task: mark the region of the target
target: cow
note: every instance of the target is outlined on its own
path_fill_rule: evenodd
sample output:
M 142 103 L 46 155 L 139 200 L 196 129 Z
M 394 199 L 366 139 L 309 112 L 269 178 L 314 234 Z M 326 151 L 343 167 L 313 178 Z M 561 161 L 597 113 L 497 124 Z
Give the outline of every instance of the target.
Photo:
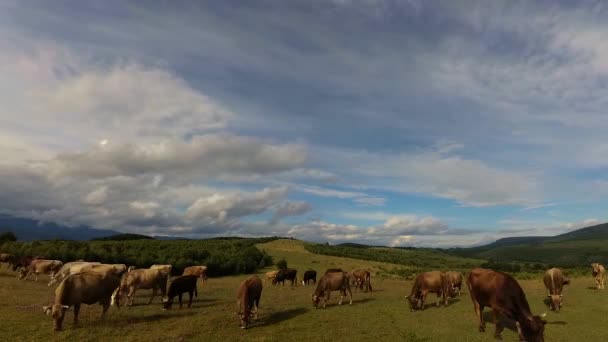
M 164 270 L 160 269 L 138 269 L 125 273 L 119 287 L 112 296 L 112 305 L 116 304 L 118 307 L 120 298 L 126 294 L 127 296 L 127 306 L 133 305 L 134 295 L 137 289 L 152 289 L 152 295 L 147 304 L 150 304 L 156 295 L 157 290 L 161 289 L 161 300 L 166 294 L 166 287 L 169 274 Z
M 437 301 L 436 306 L 440 306 L 441 300 L 446 307 L 448 304 L 447 294 L 448 290 L 448 283 L 445 274 L 439 271 L 431 271 L 420 274 L 415 278 L 410 295 L 405 297 L 408 299 L 410 309 L 412 312 L 424 309 L 424 304 L 428 293 L 437 293 Z
M 35 274 L 35 281 L 38 281 L 38 274 L 48 274 L 52 277 L 60 270 L 63 265 L 62 261 L 56 260 L 35 259 L 26 268 L 22 268 L 19 273 L 18 278 L 21 279 L 27 280 L 30 274 Z
M 314 282 L 312 283 L 316 284 L 316 275 L 317 275 L 316 271 L 312 270 L 309 270 L 305 272 L 303 278 L 302 285 L 308 285 L 309 282 Z
M 550 309 L 559 312 L 561 307 L 562 294 L 563 286 L 569 284 L 569 280 L 565 278 L 560 269 L 556 268 L 551 268 L 545 272 L 543 280 L 544 284 L 548 291 L 548 297 L 550 300 Z
M 294 283 L 298 284 L 297 283 L 297 270 L 293 269 L 282 269 L 277 272 L 275 279 L 273 281 L 273 285 L 275 285 L 279 283 L 283 283 L 283 287 L 285 284 L 285 280 L 290 280 L 291 282 L 291 286 L 294 286 Z
M 25 268 L 29 266 L 33 260 L 36 260 L 45 259 L 44 257 L 40 256 L 22 256 L 16 258 L 16 263 L 13 264 L 12 269 L 13 271 L 17 271 L 22 268 Z
M 596 285 L 597 289 L 604 289 L 604 276 L 605 270 L 604 266 L 598 263 L 593 263 L 591 264 L 592 268 L 592 274 L 595 278 Z
M 112 274 L 105 274 L 89 272 L 85 272 L 67 276 L 55 290 L 55 299 L 53 305 L 43 307 L 43 311 L 47 314 L 51 314 L 54 321 L 54 330 L 58 331 L 62 329 L 62 324 L 64 319 L 65 313 L 70 306 L 74 306 L 74 325 L 78 324 L 78 317 L 81 304 L 91 305 L 95 303 L 99 303 L 103 306 L 102 313 L 102 319 L 110 306 L 111 295 L 120 284 L 120 278 Z
M 164 310 L 171 309 L 173 302 L 174 297 L 178 295 L 179 303 L 179 308 L 182 309 L 182 295 L 187 292 L 189 295 L 189 302 L 187 306 L 189 309 L 192 305 L 193 295 L 197 297 L 197 281 L 199 277 L 198 275 L 182 275 L 184 276 L 179 276 L 173 279 L 168 289 L 167 296 L 163 300 L 163 306 Z
M 482 312 L 485 306 L 492 308 L 496 326 L 494 337 L 501 340 L 501 333 L 504 328 L 499 319 L 499 314 L 513 320 L 515 320 L 520 340 L 531 342 L 540 342 L 544 341 L 544 332 L 546 321 L 544 320 L 545 314 L 539 316 L 535 316 L 531 313 L 529 305 L 524 292 L 516 280 L 508 274 L 488 269 L 476 268 L 471 271 L 467 277 L 467 285 L 474 307 L 475 312 L 479 321 L 479 332 L 485 332 L 485 324 Z
M 204 283 L 207 279 L 207 266 L 190 266 L 185 268 L 182 275 L 184 276 L 189 275 L 194 275 L 200 277 L 200 278 Z
M 6 253 L 0 253 L 0 264 L 2 263 L 6 263 L 8 268 L 11 269 L 12 267 L 14 271 L 14 265 L 16 265 L 18 261 L 18 259 L 15 255 Z M 1 268 L 1 264 L 0 266 Z
M 278 270 L 273 270 L 275 271 L 270 271 L 265 273 L 265 281 L 271 281 L 272 284 L 276 284 L 275 283 L 276 274 L 278 273 Z
M 78 273 L 82 271 L 82 268 L 92 264 L 101 264 L 98 262 L 75 261 L 77 262 L 69 262 L 64 264 L 61 268 L 56 274 L 52 276 L 48 284 L 49 287 L 53 285 L 62 281 L 66 277 L 72 274 Z
M 460 296 L 463 278 L 464 278 L 462 273 L 461 272 L 453 271 L 449 271 L 445 273 L 447 279 L 448 285 L 448 294 L 450 298 L 453 298 L 457 296 Z
M 324 309 L 330 298 L 330 293 L 333 291 L 340 291 L 341 295 L 338 305 L 341 305 L 344 297 L 345 297 L 347 292 L 349 296 L 349 304 L 352 305 L 352 292 L 349 283 L 348 275 L 344 272 L 330 272 L 325 274 L 318 282 L 315 290 L 312 296 L 312 301 L 315 309 L 318 307 L 322 297 L 323 299 L 323 307 Z
M 239 286 L 237 290 L 237 302 L 238 312 L 237 314 L 240 318 L 240 326 L 242 329 L 246 329 L 250 323 L 252 313 L 256 321 L 258 317 L 259 305 L 263 287 L 261 279 L 255 275 L 244 280 Z M 253 309 L 255 305 L 255 312 Z
M 340 268 L 331 268 L 326 270 L 325 274 L 337 272 L 345 272 Z
M 164 270 L 170 277 L 172 270 L 173 266 L 168 264 L 166 265 L 153 265 L 148 269 L 157 269 Z
M 90 264 L 83 266 L 80 272 L 91 272 L 106 273 L 110 272 L 120 277 L 127 272 L 127 266 L 124 264 Z
M 357 269 L 349 273 L 351 276 L 351 280 L 354 279 L 355 284 L 358 289 L 361 290 L 365 289 L 365 292 L 372 291 L 371 282 L 371 274 L 369 271 L 362 269 Z

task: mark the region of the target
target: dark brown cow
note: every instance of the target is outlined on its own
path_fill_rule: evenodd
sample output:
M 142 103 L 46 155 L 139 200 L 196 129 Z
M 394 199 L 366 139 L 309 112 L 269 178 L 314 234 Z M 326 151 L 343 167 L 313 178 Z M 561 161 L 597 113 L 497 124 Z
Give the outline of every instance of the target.
M 246 329 L 250 323 L 252 313 L 255 320 L 257 320 L 260 300 L 262 291 L 262 282 L 260 278 L 254 275 L 241 282 L 237 291 L 237 300 L 238 314 L 240 317 L 240 324 L 241 328 Z M 255 312 L 253 309 L 255 306 Z
M 355 279 L 355 284 L 358 289 L 361 290 L 365 289 L 365 292 L 372 291 L 371 282 L 371 274 L 369 271 L 362 269 L 358 269 L 351 272 L 350 271 L 351 279 Z
M 519 336 L 521 340 L 531 342 L 540 342 L 544 341 L 544 330 L 546 321 L 541 318 L 545 316 L 536 316 L 532 315 L 525 294 L 520 286 L 514 278 L 507 274 L 487 269 L 477 268 L 471 271 L 467 278 L 467 284 L 477 317 L 479 321 L 479 332 L 485 332 L 485 324 L 482 313 L 484 307 L 491 307 L 493 312 L 496 323 L 495 338 L 501 339 L 501 333 L 504 328 L 499 319 L 499 314 L 516 321 Z
M 192 304 L 193 296 L 197 296 L 197 281 L 199 277 L 198 275 L 187 275 L 183 276 L 180 276 L 173 279 L 169 287 L 167 297 L 163 299 L 164 303 L 163 308 L 166 310 L 171 309 L 173 302 L 173 298 L 178 295 L 179 303 L 179 308 L 182 309 L 182 295 L 187 292 L 189 295 L 189 302 L 187 307 L 190 308 Z
M 324 309 L 330 298 L 330 293 L 333 291 L 340 291 L 341 295 L 338 305 L 342 304 L 343 299 L 347 291 L 349 296 L 349 304 L 352 304 L 352 292 L 349 283 L 349 276 L 344 272 L 326 272 L 324 276 L 318 281 L 315 291 L 312 296 L 312 301 L 315 308 L 317 308 L 322 297 L 323 299 L 323 307 Z
M 460 296 L 463 279 L 464 278 L 461 272 L 453 271 L 449 271 L 445 273 L 448 283 L 448 293 L 449 297 L 454 298 L 452 297 Z
M 317 272 L 313 270 L 307 270 L 304 274 L 303 278 L 302 285 L 308 285 L 309 282 L 312 282 L 316 284 L 316 280 Z
M 291 286 L 294 286 L 294 283 L 297 284 L 297 270 L 293 269 L 282 269 L 277 272 L 277 273 L 273 281 L 273 285 L 277 285 L 277 284 L 281 283 L 285 286 L 285 280 L 290 280 L 291 282 Z
M 55 291 L 55 299 L 53 305 L 43 307 L 43 311 L 48 314 L 51 314 L 54 320 L 54 329 L 57 331 L 62 329 L 62 325 L 66 311 L 70 306 L 74 306 L 74 324 L 78 324 L 78 319 L 81 303 L 91 305 L 98 302 L 103 306 L 102 317 L 105 315 L 110 305 L 111 296 L 120 283 L 120 278 L 112 274 L 107 274 L 88 272 L 71 275 L 64 279 Z
M 448 304 L 447 296 L 448 288 L 448 283 L 445 274 L 439 271 L 429 271 L 431 272 L 426 272 L 419 275 L 415 278 L 414 283 L 410 295 L 405 298 L 408 299 L 411 312 L 424 309 L 424 305 L 426 298 L 429 293 L 437 293 L 437 301 L 436 305 L 439 306 L 442 300 L 446 307 Z
M 548 296 L 550 300 L 550 306 L 552 310 L 559 312 L 561 305 L 563 285 L 569 284 L 569 280 L 565 278 L 560 269 L 556 268 L 551 268 L 545 272 L 544 276 L 543 281 L 548 291 Z
M 6 263 L 8 268 L 11 269 L 12 267 L 14 271 L 14 265 L 16 265 L 18 261 L 18 259 L 15 255 L 6 253 L 0 253 L 0 264 L 2 263 Z M 1 268 L 1 264 L 0 266 Z

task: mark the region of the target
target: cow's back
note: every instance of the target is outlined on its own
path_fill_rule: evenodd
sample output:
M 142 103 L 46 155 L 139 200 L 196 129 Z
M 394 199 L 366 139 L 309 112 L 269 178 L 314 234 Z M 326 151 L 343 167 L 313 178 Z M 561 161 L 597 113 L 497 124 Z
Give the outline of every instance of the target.
M 56 298 L 55 302 L 65 305 L 72 305 L 81 303 L 92 304 L 104 299 L 109 299 L 115 289 L 119 287 L 120 283 L 120 278 L 112 274 L 108 275 L 92 272 L 84 272 L 71 275 L 65 278 L 56 290 Z

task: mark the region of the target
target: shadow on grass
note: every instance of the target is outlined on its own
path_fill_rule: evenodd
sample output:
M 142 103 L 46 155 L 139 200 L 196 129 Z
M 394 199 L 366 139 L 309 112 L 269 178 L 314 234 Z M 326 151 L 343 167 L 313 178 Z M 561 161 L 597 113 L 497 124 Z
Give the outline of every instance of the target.
M 591 286 L 587 287 L 587 289 L 592 290 L 598 290 L 596 286 Z
M 511 320 L 506 318 L 499 315 L 498 319 L 502 324 L 502 326 L 516 333 L 517 333 L 517 328 L 514 320 Z M 495 322 L 494 317 L 492 311 L 485 311 L 483 314 L 484 321 L 486 322 L 486 326 L 489 322 L 490 323 L 495 326 Z M 488 328 L 489 327 L 486 327 L 486 332 Z
M 353 304 L 357 304 L 364 303 L 376 300 L 375 298 L 364 298 L 362 299 L 353 299 Z M 343 305 L 348 303 L 343 302 Z
M 140 316 L 131 316 L 118 314 L 113 315 L 110 319 L 99 320 L 96 324 L 107 326 L 114 326 L 117 320 L 125 324 L 136 324 L 143 323 L 154 322 L 166 319 L 188 317 L 196 315 L 200 315 L 200 312 L 194 310 L 188 309 L 185 308 L 180 310 L 177 309 L 173 310 L 163 311 L 153 314 L 148 314 Z
M 277 324 L 282 322 L 296 317 L 305 313 L 309 311 L 309 309 L 303 308 L 297 308 L 293 309 L 283 311 L 275 312 L 268 315 L 262 319 L 254 323 L 251 327 L 259 325 L 262 326 L 268 325 Z

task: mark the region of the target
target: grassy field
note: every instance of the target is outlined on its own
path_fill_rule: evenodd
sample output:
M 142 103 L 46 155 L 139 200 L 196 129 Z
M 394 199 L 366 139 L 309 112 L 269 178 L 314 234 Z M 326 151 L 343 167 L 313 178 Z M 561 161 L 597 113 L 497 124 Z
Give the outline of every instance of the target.
M 395 341 L 493 341 L 493 327 L 490 323 L 486 333 L 479 333 L 467 291 L 459 298 L 452 300 L 448 307 L 429 306 L 425 311 L 409 313 L 404 297 L 411 289 L 411 282 L 392 278 L 372 277 L 373 293 L 354 293 L 354 305 L 336 306 L 337 296 L 333 294 L 331 304 L 325 310 L 312 308 L 310 298 L 313 287 L 265 287 L 262 295 L 259 320 L 248 330 L 239 329 L 238 320 L 234 313 L 236 309 L 235 292 L 238 285 L 246 276 L 211 278 L 200 292 L 191 309 L 163 311 L 157 299 L 153 305 L 144 305 L 151 291 L 143 290 L 138 293 L 135 306 L 121 309 L 111 308 L 105 321 L 99 320 L 101 309 L 98 305 L 82 307 L 79 327 L 72 326 L 72 311 L 68 312 L 63 332 L 53 332 L 51 318 L 43 314 L 41 308 L 52 300 L 53 290 L 47 287 L 44 281 L 19 281 L 4 268 L 0 272 L 0 335 L 4 341 L 36 341 L 40 340 L 101 341 L 115 340 L 126 341 L 317 341 L 359 341 L 370 340 Z M 574 278 L 571 284 L 565 289 L 564 306 L 560 314 L 547 313 L 546 341 L 608 341 L 608 327 L 602 322 L 608 313 L 608 292 L 589 289 L 593 284 L 592 277 Z M 290 266 L 298 269 L 300 274 L 310 267 L 320 272 L 330 267 L 349 269 L 364 267 L 374 271 L 398 266 L 375 262 L 313 254 L 305 250 L 301 241 L 278 240 L 257 246 L 277 259 L 285 258 Z M 548 311 L 543 302 L 546 294 L 541 280 L 520 281 L 535 314 Z M 505 341 L 517 341 L 515 331 L 506 329 L 503 334 Z M 429 303 L 433 304 L 436 298 L 430 297 Z M 491 321 L 491 316 L 487 309 L 486 317 Z

